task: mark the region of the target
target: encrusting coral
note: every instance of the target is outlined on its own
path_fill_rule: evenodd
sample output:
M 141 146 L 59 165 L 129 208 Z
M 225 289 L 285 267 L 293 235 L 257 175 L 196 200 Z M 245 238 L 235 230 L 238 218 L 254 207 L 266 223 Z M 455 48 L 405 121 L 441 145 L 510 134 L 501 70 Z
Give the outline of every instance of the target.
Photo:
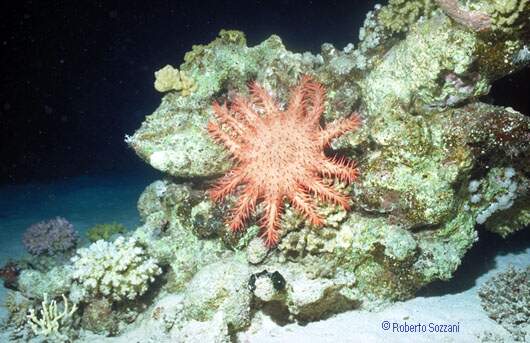
M 59 265 L 43 271 L 37 270 L 29 268 L 22 271 L 18 279 L 17 286 L 19 291 L 33 299 L 43 299 L 45 293 L 51 298 L 59 297 L 62 293 L 67 294 L 72 284 L 71 274 L 72 270 L 71 265 L 67 264 Z
M 3 324 L 12 325 L 17 328 L 23 328 L 28 322 L 27 314 L 30 308 L 31 308 L 35 302 L 26 297 L 20 292 L 8 291 L 5 297 L 3 305 L 8 312 L 8 316 Z
M 112 237 L 117 235 L 126 233 L 127 229 L 124 225 L 117 223 L 104 223 L 102 224 L 98 224 L 94 226 L 87 231 L 87 237 L 91 242 L 95 242 L 99 240 L 108 240 Z
M 155 81 L 154 86 L 157 91 L 162 92 L 175 91 L 179 91 L 182 96 L 187 96 L 196 90 L 197 86 L 193 79 L 186 75 L 186 73 L 174 68 L 170 65 L 166 65 L 166 66 L 156 72 L 155 73 Z
M 342 158 L 331 158 L 324 155 L 324 149 L 328 147 L 332 140 L 360 126 L 360 117 L 356 114 L 327 124 L 325 128 L 321 128 L 320 121 L 324 109 L 325 93 L 324 86 L 305 75 L 292 92 L 287 108 L 283 111 L 278 104 L 263 87 L 256 83 L 250 85 L 251 99 L 247 100 L 240 96 L 235 97 L 230 107 L 213 103 L 213 109 L 219 123 L 208 122 L 208 131 L 215 140 L 223 144 L 231 153 L 237 165 L 218 181 L 210 192 L 213 199 L 219 201 L 235 191 L 239 186 L 244 185 L 232 214 L 229 225 L 234 233 L 242 230 L 245 222 L 261 201 L 265 208 L 261 222 L 263 229 L 262 236 L 269 247 L 275 246 L 279 240 L 279 223 L 284 200 L 287 200 L 315 226 L 322 226 L 325 220 L 317 213 L 317 204 L 310 196 L 310 192 L 320 199 L 341 206 L 344 210 L 349 208 L 349 198 L 336 190 L 329 184 L 329 178 L 334 177 L 341 181 L 350 183 L 356 179 L 358 172 L 353 162 Z

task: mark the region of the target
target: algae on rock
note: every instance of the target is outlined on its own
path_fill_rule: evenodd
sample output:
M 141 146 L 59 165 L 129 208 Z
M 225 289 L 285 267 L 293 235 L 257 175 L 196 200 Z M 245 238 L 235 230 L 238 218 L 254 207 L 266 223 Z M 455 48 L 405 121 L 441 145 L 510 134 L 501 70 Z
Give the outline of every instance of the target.
M 182 290 L 201 267 L 217 260 L 226 251 L 218 239 L 200 239 L 205 236 L 217 235 L 223 223 L 221 215 L 217 208 L 203 205 L 208 200 L 201 191 L 195 190 L 189 185 L 183 184 L 177 184 L 167 181 L 157 181 L 148 186 L 140 197 L 138 204 L 139 213 L 144 224 L 133 234 L 136 239 L 144 244 L 149 254 L 157 259 L 161 265 L 170 265 L 171 275 L 169 281 L 169 288 L 173 290 Z M 204 209 L 211 209 L 211 213 Z
M 324 43 L 320 54 L 289 52 L 277 35 L 254 47 L 247 47 L 244 35 L 237 31 L 223 31 L 211 44 L 194 46 L 178 69 L 166 67 L 156 87 L 166 92 L 159 106 L 127 141 L 137 154 L 153 167 L 167 174 L 167 178 L 148 185 L 137 204 L 143 225 L 117 243 L 132 242 L 129 254 L 139 253 L 147 274 L 140 282 L 114 294 L 115 301 L 132 298 L 149 308 L 136 309 L 129 319 L 139 329 L 150 324 L 152 340 L 180 340 L 194 336 L 227 342 L 235 331 L 243 330 L 260 308 L 279 321 L 322 319 L 334 313 L 360 307 L 375 308 L 391 301 L 412 297 L 418 289 L 436 280 L 449 280 L 484 228 L 505 237 L 530 223 L 529 192 L 529 119 L 515 110 L 479 102 L 495 80 L 530 64 L 524 52 L 529 45 L 528 1 L 473 0 L 457 2 L 467 11 L 480 11 L 492 18 L 489 32 L 476 32 L 454 20 L 428 0 L 403 1 L 391 0 L 388 6 L 378 6 L 367 15 L 357 48 L 351 44 L 341 50 Z M 233 166 L 228 153 L 208 136 L 206 126 L 212 115 L 211 102 L 230 102 L 239 94 L 247 95 L 247 82 L 258 80 L 284 107 L 290 89 L 303 74 L 309 74 L 327 88 L 322 125 L 358 110 L 363 115 L 363 126 L 357 132 L 344 135 L 332 143 L 329 152 L 357 160 L 361 175 L 354 185 L 337 185 L 352 196 L 352 207 L 348 211 L 318 202 L 317 209 L 326 219 L 326 225 L 315 231 L 292 206 L 286 206 L 281 225 L 281 240 L 277 247 L 269 250 L 256 236 L 259 223 L 252 220 L 245 234 L 233 234 L 225 223 L 235 198 L 229 196 L 221 206 L 210 201 L 207 190 L 216 178 Z M 83 327 L 98 332 L 120 331 L 110 323 L 97 321 L 98 313 L 109 313 L 109 303 L 100 299 L 88 306 L 78 288 L 57 281 L 58 274 L 94 285 L 94 293 L 110 296 L 112 289 L 99 290 L 102 271 L 70 272 L 67 266 L 46 272 L 25 271 L 20 286 L 32 289 L 39 280 L 56 295 L 64 292 L 81 303 Z M 80 248 L 76 264 L 92 250 Z M 115 315 L 127 317 L 129 309 L 124 305 Z M 263 208 L 257 205 L 254 218 L 260 218 Z M 42 297 L 41 289 L 27 296 Z
M 244 306 L 275 307 L 292 319 L 311 320 L 359 306 L 376 307 L 385 302 L 411 297 L 420 288 L 436 280 L 449 280 L 478 236 L 477 223 L 504 237 L 528 224 L 528 133 L 529 119 L 515 110 L 481 103 L 478 98 L 488 94 L 493 80 L 524 67 L 530 60 L 517 58 L 522 48 L 528 45 L 528 26 L 519 19 L 530 11 L 518 1 L 515 9 L 503 12 L 498 1 L 474 1 L 463 4 L 465 10 L 479 11 L 492 16 L 491 34 L 475 31 L 455 21 L 431 1 L 404 2 L 396 0 L 369 13 L 360 34 L 361 42 L 357 49 L 351 44 L 342 50 L 325 43 L 319 56 L 287 52 L 278 36 L 273 36 L 255 47 L 247 47 L 244 35 L 236 31 L 223 31 L 211 44 L 192 47 L 179 69 L 196 80 L 197 88 L 187 97 L 174 93 L 166 94 L 161 105 L 127 142 L 152 166 L 178 179 L 155 182 L 141 197 L 139 209 L 146 224 L 135 233 L 145 241 L 151 254 L 172 267 L 173 290 L 195 293 L 199 294 L 212 283 L 203 281 L 205 273 L 216 274 L 213 269 L 223 270 L 237 261 L 241 275 L 245 274 L 255 301 Z M 247 82 L 257 80 L 284 105 L 290 89 L 303 74 L 310 74 L 327 88 L 324 122 L 347 116 L 358 109 L 365 121 L 359 131 L 337 139 L 330 147 L 358 162 L 361 172 L 358 182 L 345 188 L 353 197 L 353 208 L 349 213 L 321 203 L 318 210 L 327 218 L 327 224 L 319 230 L 311 228 L 291 206 L 287 206 L 282 221 L 282 238 L 277 248 L 269 250 L 253 237 L 255 230 L 250 229 L 243 235 L 232 235 L 224 223 L 227 210 L 235 200 L 229 196 L 225 205 L 216 205 L 209 201 L 205 191 L 215 178 L 231 167 L 230 156 L 208 138 L 205 127 L 212 114 L 212 101 L 230 102 L 237 93 L 247 95 Z M 229 323 L 223 308 L 237 305 L 230 292 L 215 292 L 213 301 L 188 306 L 192 320 L 210 321 L 221 311 Z M 270 277 L 278 274 L 285 282 L 285 289 L 276 290 Z M 510 169 L 510 181 L 500 180 L 497 174 Z M 237 288 L 246 295 L 245 282 L 239 282 Z M 246 311 L 242 311 L 239 323 L 247 322 Z M 501 12 L 514 18 L 505 20 L 495 14 Z M 244 324 L 231 324 L 230 330 L 239 330 Z M 255 218 L 259 218 L 261 209 L 258 205 Z
M 219 38 L 207 45 L 196 45 L 185 57 L 185 62 L 180 68 L 180 74 L 184 73 L 194 80 L 194 89 L 186 96 L 171 92 L 165 95 L 161 105 L 142 125 L 134 135 L 127 138 L 128 144 L 147 162 L 157 169 L 177 177 L 200 177 L 217 175 L 228 169 L 230 165 L 224 150 L 213 142 L 205 130 L 205 126 L 211 114 L 211 104 L 214 99 L 228 96 L 227 91 L 245 89 L 248 81 L 253 79 L 262 80 L 266 87 L 277 91 L 293 82 L 300 73 L 310 72 L 319 59 L 309 54 L 295 54 L 286 50 L 278 36 L 272 36 L 258 46 L 250 48 L 246 46 L 246 40 L 243 34 L 237 31 L 221 31 Z

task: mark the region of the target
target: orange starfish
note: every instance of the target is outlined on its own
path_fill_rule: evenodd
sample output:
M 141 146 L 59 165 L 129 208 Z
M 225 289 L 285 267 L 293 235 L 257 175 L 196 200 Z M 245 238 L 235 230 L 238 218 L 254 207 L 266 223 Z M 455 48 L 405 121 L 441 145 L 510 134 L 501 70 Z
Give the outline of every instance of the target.
M 279 223 L 284 201 L 288 201 L 315 226 L 324 225 L 324 220 L 317 212 L 317 205 L 310 193 L 324 201 L 339 205 L 345 209 L 349 209 L 349 197 L 332 188 L 330 177 L 334 177 L 341 181 L 350 183 L 356 179 L 358 172 L 353 161 L 327 157 L 324 152 L 334 138 L 360 126 L 360 117 L 355 113 L 347 118 L 335 121 L 322 128 L 320 124 L 321 115 L 324 111 L 325 89 L 320 83 L 314 81 L 308 76 L 304 76 L 292 92 L 287 108 L 283 110 L 264 88 L 255 82 L 250 85 L 250 100 L 236 95 L 230 107 L 213 102 L 213 110 L 218 122 L 208 122 L 208 131 L 215 140 L 225 146 L 231 154 L 236 166 L 217 182 L 209 193 L 215 202 L 238 190 L 239 196 L 228 224 L 233 232 L 242 231 L 245 222 L 255 210 L 258 203 L 264 203 L 264 212 L 261 222 L 263 232 L 261 236 L 269 248 L 275 246 L 279 240 Z

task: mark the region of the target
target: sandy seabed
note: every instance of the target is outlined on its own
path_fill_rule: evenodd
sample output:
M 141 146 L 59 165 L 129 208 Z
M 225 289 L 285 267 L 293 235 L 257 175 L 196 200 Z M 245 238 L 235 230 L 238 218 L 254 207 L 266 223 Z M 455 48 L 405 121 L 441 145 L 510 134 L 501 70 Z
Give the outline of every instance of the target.
M 463 265 L 452 280 L 435 284 L 422 291 L 416 298 L 394 304 L 376 312 L 355 310 L 335 315 L 323 320 L 302 325 L 293 323 L 282 326 L 258 311 L 247 331 L 237 334 L 237 342 L 307 342 L 449 342 L 512 341 L 507 331 L 487 316 L 481 306 L 478 291 L 479 287 L 493 275 L 511 265 L 522 268 L 530 264 L 530 248 L 527 243 L 519 242 L 511 246 L 508 240 L 502 243 L 500 249 L 482 257 L 480 252 L 464 260 Z M 63 216 L 73 223 L 81 236 L 95 223 L 118 222 L 133 230 L 140 223 L 135 203 L 145 187 L 156 178 L 152 175 L 133 175 L 126 177 L 122 175 L 107 175 L 95 177 L 79 177 L 52 184 L 32 184 L 0 187 L 0 261 L 2 265 L 10 259 L 20 257 L 24 252 L 21 241 L 24 230 L 33 223 L 58 216 Z M 149 340 L 137 329 L 114 338 L 106 338 L 104 342 L 143 342 Z M 7 312 L 2 304 L 7 290 L 0 286 L 0 319 L 5 318 Z M 435 330 L 458 331 L 454 332 L 430 332 Z
M 306 343 L 319 342 L 432 342 L 503 342 L 512 342 L 513 340 L 507 331 L 488 316 L 481 306 L 478 291 L 479 287 L 491 277 L 511 264 L 520 268 L 526 267 L 530 262 L 530 247 L 517 252 L 501 254 L 494 257 L 493 268 L 476 278 L 472 285 L 465 285 L 463 290 L 453 286 L 457 280 L 441 283 L 432 288 L 442 288 L 445 283 L 448 291 L 444 294 L 443 290 L 430 290 L 433 294 L 422 295 L 406 301 L 396 303 L 377 312 L 361 311 L 351 311 L 339 314 L 325 320 L 309 323 L 304 326 L 293 324 L 279 326 L 263 315 L 254 320 L 251 328 L 237 337 L 242 342 L 302 342 Z M 402 332 L 406 324 L 427 332 Z M 429 332 L 429 330 L 449 330 L 449 325 L 458 328 L 458 332 Z

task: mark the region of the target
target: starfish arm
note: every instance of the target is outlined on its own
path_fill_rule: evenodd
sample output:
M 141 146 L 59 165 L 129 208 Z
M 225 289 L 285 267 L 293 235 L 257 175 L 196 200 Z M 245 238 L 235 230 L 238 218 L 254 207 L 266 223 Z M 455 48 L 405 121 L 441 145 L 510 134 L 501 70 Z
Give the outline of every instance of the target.
M 230 153 L 236 167 L 218 181 L 209 192 L 214 201 L 219 201 L 230 194 L 237 193 L 238 197 L 226 223 L 234 233 L 243 230 L 250 216 L 256 212 L 257 204 L 263 202 L 262 214 L 259 222 L 262 230 L 260 235 L 269 248 L 276 246 L 281 238 L 281 218 L 285 199 L 291 203 L 294 210 L 304 216 L 308 223 L 317 226 L 324 224 L 325 219 L 318 211 L 318 201 L 331 203 L 349 209 L 350 195 L 333 186 L 330 178 L 350 183 L 357 177 L 358 172 L 354 162 L 347 159 L 325 157 L 325 149 L 333 139 L 359 126 L 361 121 L 360 117 L 355 113 L 351 117 L 335 121 L 323 128 L 320 124 L 321 116 L 324 110 L 326 93 L 323 86 L 308 76 L 303 76 L 298 86 L 293 87 L 289 102 L 285 109 L 259 84 L 253 83 L 249 86 L 250 98 L 235 96 L 230 105 L 214 103 L 213 110 L 216 118 L 208 124 L 208 131 L 215 141 L 225 146 Z
M 287 107 L 287 111 L 291 116 L 295 116 L 301 118 L 305 115 L 304 104 L 306 96 L 306 90 L 307 84 L 311 81 L 311 77 L 305 74 L 301 79 L 298 85 L 293 88 L 291 92 L 291 96 Z
M 307 97 L 307 103 L 311 104 L 310 110 L 308 111 L 307 116 L 308 120 L 313 124 L 318 124 L 321 116 L 324 111 L 324 106 L 326 94 L 325 89 L 320 83 L 316 82 L 310 82 L 306 85 Z
M 243 182 L 245 178 L 243 173 L 238 169 L 234 169 L 228 174 L 219 179 L 215 184 L 209 191 L 210 197 L 215 201 L 220 201 L 228 195 L 234 192 L 237 186 Z
M 213 110 L 216 117 L 220 123 L 225 125 L 235 132 L 240 137 L 244 137 L 245 127 L 239 122 L 231 115 L 226 103 L 221 106 L 219 103 L 215 102 L 213 104 Z
M 238 114 L 241 119 L 245 120 L 248 125 L 252 128 L 256 129 L 258 125 L 262 123 L 262 119 L 251 107 L 249 102 L 245 99 L 238 95 L 234 100 L 230 109 L 237 114 Z
M 294 194 L 289 197 L 289 198 L 295 209 L 296 209 L 300 212 L 308 219 L 310 223 L 316 226 L 320 226 L 324 224 L 322 217 L 317 214 L 316 205 L 314 201 L 309 197 L 303 189 L 301 189 Z
M 339 205 L 346 210 L 350 208 L 349 202 L 349 198 L 327 185 L 317 178 L 313 178 L 313 179 L 305 181 L 302 185 L 324 201 L 333 203 Z
M 255 209 L 256 204 L 259 196 L 259 192 L 257 188 L 247 185 L 244 191 L 239 198 L 232 213 L 232 217 L 229 224 L 232 232 L 238 232 L 243 230 L 245 221 L 250 217 L 250 215 Z
M 260 85 L 256 82 L 252 82 L 249 87 L 251 95 L 252 102 L 256 105 L 262 107 L 265 112 L 269 115 L 273 115 L 279 111 L 278 106 L 269 93 Z
M 359 127 L 361 123 L 361 118 L 355 113 L 349 117 L 334 121 L 325 127 L 327 128 L 320 131 L 320 141 L 322 146 L 325 147 L 329 145 L 333 139 L 340 136 L 346 132 L 353 130 Z
M 280 196 L 274 196 L 264 200 L 265 206 L 265 212 L 262 218 L 262 223 L 263 232 L 261 236 L 264 240 L 267 247 L 273 247 L 278 243 L 279 239 L 279 227 L 281 211 L 282 211 L 281 198 Z
M 236 157 L 240 157 L 241 153 L 241 147 L 239 143 L 229 135 L 225 132 L 216 124 L 212 122 L 209 122 L 207 128 L 210 135 L 214 140 L 222 144 L 229 150 L 232 155 Z
M 341 181 L 351 183 L 356 180 L 359 174 L 358 170 L 354 161 L 342 157 L 340 158 L 324 158 L 318 162 L 315 169 L 321 173 L 325 178 L 329 178 L 336 177 Z

